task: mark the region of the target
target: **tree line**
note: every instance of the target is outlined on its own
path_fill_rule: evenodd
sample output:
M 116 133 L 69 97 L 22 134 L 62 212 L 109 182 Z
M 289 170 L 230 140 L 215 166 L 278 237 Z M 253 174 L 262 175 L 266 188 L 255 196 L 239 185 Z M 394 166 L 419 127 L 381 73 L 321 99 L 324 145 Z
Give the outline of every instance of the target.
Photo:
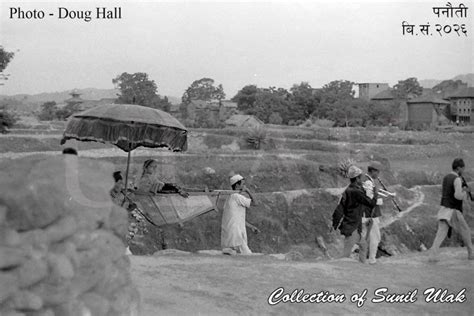
M 255 85 L 247 85 L 241 88 L 230 100 L 237 103 L 238 110 L 242 113 L 256 116 L 265 123 L 291 125 L 299 125 L 309 120 L 320 119 L 330 120 L 337 126 L 352 126 L 385 125 L 398 122 L 400 102 L 406 99 L 408 95 L 415 96 L 421 95 L 423 90 L 415 77 L 400 81 L 393 87 L 393 93 L 396 98 L 394 102 L 383 104 L 377 104 L 354 97 L 354 82 L 346 80 L 338 80 L 330 82 L 321 88 L 315 89 L 307 82 L 296 83 L 288 90 L 284 88 L 271 86 L 267 88 L 262 88 Z M 158 95 L 156 83 L 143 73 L 131 74 L 123 73 L 112 81 L 120 90 L 118 103 L 133 103 L 156 108 L 168 111 L 170 106 L 168 101 Z M 216 84 L 212 78 L 202 78 L 192 82 L 182 95 L 180 109 L 182 119 L 187 119 L 187 107 L 193 100 L 214 101 L 220 102 L 226 98 L 222 84 Z M 202 127 L 210 127 L 209 122 L 206 121 L 207 117 L 197 117 L 198 127 L 201 122 Z
M 244 85 L 230 101 L 236 102 L 240 112 L 245 114 L 254 115 L 265 123 L 289 125 L 298 125 L 321 119 L 328 120 L 335 126 L 360 126 L 397 124 L 400 111 L 400 104 L 409 97 L 421 96 L 423 89 L 416 78 L 412 77 L 398 82 L 392 89 L 393 102 L 376 103 L 354 97 L 354 82 L 347 80 L 340 80 L 332 81 L 319 88 L 314 88 L 307 82 L 296 83 L 288 90 L 284 88 L 271 86 L 267 88 L 258 87 L 254 85 Z M 158 94 L 158 86 L 155 81 L 150 79 L 146 73 L 137 73 L 131 74 L 124 72 L 111 81 L 119 91 L 116 102 L 142 105 L 163 110 L 169 112 L 171 105 L 167 97 Z M 216 84 L 212 78 L 202 78 L 192 82 L 182 95 L 180 108 L 181 118 L 186 121 L 188 105 L 194 100 L 214 101 L 219 102 L 226 98 L 222 84 Z M 59 109 L 54 102 L 46 102 L 42 107 L 40 118 L 45 119 L 65 119 L 79 110 L 73 105 Z M 432 89 L 437 92 L 452 89 L 459 83 L 447 79 Z M 205 113 L 200 113 L 194 123 L 194 127 L 213 127 Z

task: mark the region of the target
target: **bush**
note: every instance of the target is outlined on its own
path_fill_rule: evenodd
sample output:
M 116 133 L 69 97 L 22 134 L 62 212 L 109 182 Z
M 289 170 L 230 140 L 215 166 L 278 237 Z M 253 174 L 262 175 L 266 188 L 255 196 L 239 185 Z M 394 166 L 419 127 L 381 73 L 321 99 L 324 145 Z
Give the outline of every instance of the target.
M 53 102 L 46 102 L 41 105 L 41 111 L 38 116 L 38 119 L 42 121 L 49 121 L 53 120 L 57 118 L 57 114 L 58 108 L 56 102 L 52 101 Z
M 255 127 L 250 130 L 247 135 L 246 140 L 249 145 L 255 149 L 260 149 L 261 145 L 265 143 L 266 143 L 267 133 L 266 129 L 263 127 Z
M 0 108 L 0 132 L 5 132 L 6 130 L 6 128 L 11 128 L 15 124 L 17 120 L 16 116 L 6 110 L 5 106 L 4 108 Z
M 282 124 L 283 120 L 279 113 L 274 112 L 274 113 L 271 114 L 269 118 L 269 123 L 272 124 L 278 125 Z

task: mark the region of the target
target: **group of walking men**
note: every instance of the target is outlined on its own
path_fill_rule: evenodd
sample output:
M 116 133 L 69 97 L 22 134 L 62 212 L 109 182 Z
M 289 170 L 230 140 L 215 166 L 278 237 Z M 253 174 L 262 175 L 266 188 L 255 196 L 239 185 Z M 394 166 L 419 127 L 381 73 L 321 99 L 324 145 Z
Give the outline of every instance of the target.
M 368 249 L 368 263 L 375 264 L 378 245 L 381 239 L 379 218 L 381 214 L 380 207 L 383 203 L 376 180 L 383 166 L 378 162 L 371 162 L 368 167 L 368 172 L 364 175 L 362 170 L 353 164 L 348 168 L 347 173 L 350 183 L 343 193 L 339 203 L 333 215 L 333 229 L 340 229 L 341 234 L 345 236 L 344 243 L 343 257 L 350 257 L 356 243 L 359 247 L 359 260 L 364 264 L 367 260 L 367 247 Z M 474 259 L 473 248 L 471 238 L 471 231 L 463 215 L 463 200 L 472 201 L 471 190 L 462 176 L 465 168 L 464 160 L 457 158 L 452 163 L 452 172 L 443 177 L 441 205 L 437 215 L 438 227 L 437 233 L 429 252 L 429 261 L 438 261 L 439 248 L 445 238 L 452 229 L 459 232 L 467 249 L 469 261 Z
M 370 264 L 375 264 L 377 251 L 381 239 L 380 228 L 380 218 L 381 214 L 380 207 L 383 203 L 383 199 L 378 193 L 378 185 L 376 181 L 382 168 L 381 162 L 374 161 L 369 164 L 367 173 L 363 174 L 363 171 L 355 165 L 350 166 L 347 171 L 347 176 L 350 180 L 350 184 L 343 193 L 340 201 L 333 215 L 333 224 L 335 229 L 339 229 L 341 234 L 345 236 L 343 255 L 345 257 L 350 257 L 354 245 L 358 243 L 359 249 L 359 260 L 365 264 L 368 255 Z

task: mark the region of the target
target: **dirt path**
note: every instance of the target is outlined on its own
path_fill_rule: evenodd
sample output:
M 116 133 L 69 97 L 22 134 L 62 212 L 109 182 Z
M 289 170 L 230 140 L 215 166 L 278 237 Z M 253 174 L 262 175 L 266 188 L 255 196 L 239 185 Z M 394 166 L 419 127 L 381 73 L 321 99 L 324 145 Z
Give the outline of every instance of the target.
M 389 219 L 384 219 L 381 223 L 381 228 L 383 228 L 390 225 L 394 222 L 405 216 L 406 216 L 412 211 L 424 203 L 425 199 L 425 195 L 424 194 L 421 190 L 421 186 L 417 186 L 409 190 L 415 192 L 415 196 L 413 200 L 414 201 L 410 201 L 410 206 L 401 212 L 400 212 L 394 216 L 387 218 Z M 391 203 L 393 202 L 387 200 L 385 203 Z
M 368 314 L 391 315 L 471 315 L 474 308 L 473 286 L 474 280 L 474 261 L 468 261 L 465 249 L 444 248 L 439 263 L 429 264 L 422 253 L 380 259 L 377 265 L 363 265 L 349 259 L 320 262 L 295 262 L 281 261 L 267 255 L 247 257 L 231 257 L 220 255 L 213 256 L 196 254 L 180 255 L 166 255 L 145 257 L 131 256 L 133 279 L 139 287 L 142 299 L 142 315 L 310 315 Z M 270 294 L 280 287 L 284 287 L 286 293 L 302 289 L 307 293 L 327 292 L 337 294 L 344 294 L 346 298 L 343 303 L 280 303 L 271 307 L 267 302 Z M 465 289 L 466 300 L 462 303 L 427 303 L 423 291 L 431 287 L 446 289 L 451 293 L 457 294 Z M 388 288 L 388 293 L 406 294 L 417 290 L 415 303 L 373 303 L 374 291 L 382 287 Z M 355 293 L 361 293 L 364 289 L 368 289 L 367 300 L 361 308 L 350 302 L 350 296 Z

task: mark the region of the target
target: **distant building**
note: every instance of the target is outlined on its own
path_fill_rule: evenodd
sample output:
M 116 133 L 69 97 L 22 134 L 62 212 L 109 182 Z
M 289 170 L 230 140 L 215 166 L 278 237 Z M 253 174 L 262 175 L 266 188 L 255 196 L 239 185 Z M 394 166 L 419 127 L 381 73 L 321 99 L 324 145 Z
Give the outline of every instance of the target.
M 425 95 L 406 101 L 407 107 L 407 128 L 413 128 L 417 129 L 424 128 L 422 129 L 436 127 L 439 123 L 444 115 L 446 107 L 449 106 L 450 103 L 440 98 L 435 95 Z
M 219 105 L 218 101 L 193 100 L 191 100 L 189 104 L 188 103 L 186 109 L 187 115 L 187 119 L 191 121 L 195 122 L 205 117 L 207 121 L 213 122 L 217 122 L 219 114 Z
M 392 89 L 389 88 L 378 93 L 369 100 L 373 101 L 374 103 L 381 104 L 387 104 L 393 102 L 396 98 L 394 94 Z
M 361 99 L 368 100 L 366 101 L 371 100 L 374 96 L 383 91 L 389 89 L 389 87 L 388 83 L 358 83 L 359 89 L 359 93 L 358 97 Z
M 84 100 L 79 96 L 81 95 L 77 90 L 73 90 L 70 94 L 72 97 L 64 101 L 65 105 L 68 106 L 72 106 L 76 105 L 81 104 L 86 100 Z
M 264 125 L 264 124 L 261 120 L 256 117 L 252 115 L 247 115 L 235 114 L 237 115 L 232 115 L 230 118 L 225 121 L 226 126 L 232 127 L 253 128 L 258 127 Z
M 222 122 L 226 121 L 229 118 L 233 115 L 238 114 L 238 107 L 237 103 L 229 100 L 222 100 L 219 109 L 219 120 Z
M 184 105 L 183 104 L 174 106 L 170 109 L 170 113 L 175 116 L 179 117 L 183 116 L 187 120 L 188 124 L 200 127 L 206 126 L 207 127 L 214 126 L 212 127 L 221 126 L 229 118 L 233 115 L 238 114 L 237 103 L 229 100 L 212 100 L 208 101 L 204 100 L 191 100 L 185 107 L 185 113 L 181 113 L 181 110 Z
M 454 93 L 447 98 L 450 100 L 451 110 L 451 114 L 454 116 L 455 120 L 460 122 L 474 125 L 474 87 L 467 88 L 463 88 Z

